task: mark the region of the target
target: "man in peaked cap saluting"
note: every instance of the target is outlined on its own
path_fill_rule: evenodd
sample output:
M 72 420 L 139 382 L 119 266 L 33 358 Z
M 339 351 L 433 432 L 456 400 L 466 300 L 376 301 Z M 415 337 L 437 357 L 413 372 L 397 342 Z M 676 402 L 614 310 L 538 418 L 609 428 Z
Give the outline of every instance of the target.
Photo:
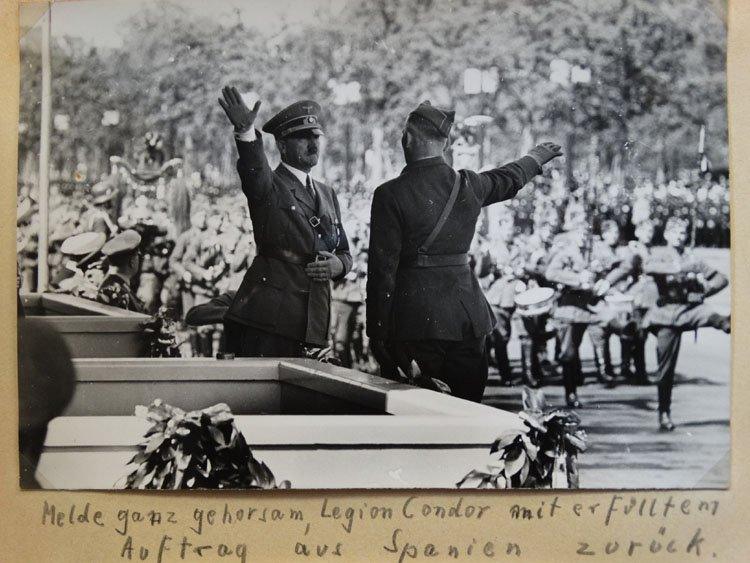
M 241 334 L 236 342 L 239 349 L 227 350 L 241 356 L 301 357 L 305 355 L 305 346 L 322 347 L 327 346 L 330 316 L 331 280 L 340 279 L 351 269 L 352 261 L 346 236 L 342 226 L 338 201 L 333 190 L 310 175 L 311 170 L 319 160 L 319 136 L 323 134 L 319 118 L 320 106 L 314 101 L 299 101 L 282 110 L 263 126 L 263 131 L 274 136 L 282 161 L 276 169 L 272 170 L 265 155 L 260 132 L 253 128 L 260 102 L 250 110 L 235 87 L 225 87 L 219 102 L 234 126 L 239 158 L 237 165 L 243 191 L 247 198 L 257 246 L 257 254 L 246 274 L 226 315 L 225 323 L 235 323 Z
M 101 250 L 109 266 L 107 273 L 99 288 L 97 295 L 97 301 L 105 304 L 140 313 L 145 313 L 144 305 L 131 289 L 131 280 L 138 272 L 140 265 L 140 257 L 138 251 L 141 240 L 140 234 L 133 230 L 125 230 L 105 243 Z
M 441 110 L 424 102 L 409 115 L 402 136 L 402 144 L 407 165 L 399 176 L 376 189 L 372 204 L 367 296 L 367 330 L 374 353 L 385 376 L 395 376 L 397 365 L 407 368 L 415 360 L 426 385 L 435 378 L 447 384 L 455 396 L 481 402 L 488 373 L 486 338 L 495 325 L 495 318 L 469 265 L 468 253 L 482 207 L 511 198 L 541 170 L 541 166 L 561 154 L 559 146 L 552 143 L 539 144 L 529 155 L 507 165 L 481 173 L 465 170 L 456 173 L 443 158 L 455 112 Z
M 104 274 L 101 268 L 100 251 L 106 241 L 105 233 L 91 231 L 80 233 L 67 238 L 60 247 L 60 252 L 68 258 L 63 262 L 59 280 L 55 283 L 62 291 L 73 295 L 90 299 L 95 299 L 99 286 L 103 280 Z

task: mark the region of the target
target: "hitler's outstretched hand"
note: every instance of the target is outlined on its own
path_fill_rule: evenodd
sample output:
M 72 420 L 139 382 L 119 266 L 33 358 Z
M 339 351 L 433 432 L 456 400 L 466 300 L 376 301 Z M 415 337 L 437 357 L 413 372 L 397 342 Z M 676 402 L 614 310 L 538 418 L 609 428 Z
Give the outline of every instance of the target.
M 562 155 L 561 146 L 551 142 L 543 142 L 529 151 L 529 155 L 541 166 L 554 159 Z
M 223 98 L 217 100 L 238 133 L 242 133 L 250 130 L 256 118 L 261 102 L 257 100 L 252 110 L 245 104 L 237 88 L 232 86 L 225 86 L 222 90 Z
M 320 251 L 319 255 L 324 257 L 324 260 L 319 260 L 314 262 L 308 263 L 305 269 L 307 275 L 315 281 L 323 282 L 328 281 L 343 274 L 344 268 L 342 261 L 331 252 L 324 251 Z

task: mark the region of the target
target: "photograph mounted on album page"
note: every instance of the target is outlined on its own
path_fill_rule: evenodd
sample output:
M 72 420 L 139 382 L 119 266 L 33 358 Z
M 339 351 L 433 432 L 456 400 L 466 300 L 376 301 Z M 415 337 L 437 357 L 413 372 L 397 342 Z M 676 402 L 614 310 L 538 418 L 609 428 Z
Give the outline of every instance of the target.
M 75 1 L 21 5 L 17 201 L 17 273 L 20 483 L 23 489 L 663 489 L 728 489 L 730 470 L 730 232 L 725 3 L 708 0 L 659 1 L 359 0 Z

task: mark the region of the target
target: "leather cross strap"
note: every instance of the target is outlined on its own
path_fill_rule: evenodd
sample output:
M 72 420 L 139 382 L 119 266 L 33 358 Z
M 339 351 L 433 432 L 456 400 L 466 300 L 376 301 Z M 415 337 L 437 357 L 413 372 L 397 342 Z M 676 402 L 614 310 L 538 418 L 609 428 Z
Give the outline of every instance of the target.
M 442 229 L 449 215 L 452 210 L 457 199 L 460 188 L 462 178 L 460 172 L 457 172 L 451 192 L 445 206 L 440 215 L 437 222 L 428 237 L 421 246 L 417 250 L 418 254 L 427 254 L 427 252 Z

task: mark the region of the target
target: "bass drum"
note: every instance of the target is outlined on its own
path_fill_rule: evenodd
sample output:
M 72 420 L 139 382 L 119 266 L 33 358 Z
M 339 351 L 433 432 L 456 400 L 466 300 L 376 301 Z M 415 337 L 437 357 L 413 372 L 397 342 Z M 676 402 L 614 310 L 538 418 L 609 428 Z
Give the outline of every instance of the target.
M 525 290 L 515 296 L 516 311 L 519 316 L 524 317 L 536 317 L 550 312 L 554 303 L 555 292 L 552 288 L 542 287 Z

